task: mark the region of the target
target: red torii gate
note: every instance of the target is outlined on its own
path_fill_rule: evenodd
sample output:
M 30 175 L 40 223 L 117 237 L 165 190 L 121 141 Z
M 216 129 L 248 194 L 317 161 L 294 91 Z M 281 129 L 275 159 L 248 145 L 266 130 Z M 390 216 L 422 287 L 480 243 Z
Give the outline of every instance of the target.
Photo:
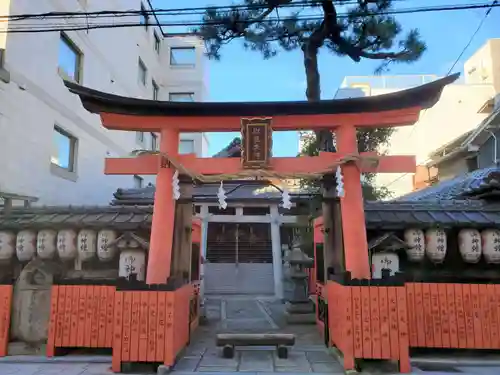
M 342 165 L 345 195 L 341 200 L 342 228 L 345 268 L 356 278 L 370 278 L 370 272 L 362 192 L 360 177 L 362 172 L 397 173 L 413 173 L 416 167 L 414 156 L 379 156 L 373 153 L 358 153 L 356 134 L 357 128 L 375 128 L 413 125 L 417 121 L 421 110 L 432 107 L 437 101 L 444 86 L 458 79 L 458 73 L 415 88 L 379 96 L 314 102 L 197 103 L 162 102 L 122 97 L 93 90 L 70 82 L 65 83 L 72 93 L 79 95 L 85 108 L 89 111 L 100 115 L 104 127 L 111 130 L 155 132 L 161 133 L 159 155 L 146 155 L 133 158 L 106 158 L 105 173 L 112 175 L 157 175 L 147 274 L 147 284 L 164 284 L 170 276 L 175 215 L 175 202 L 172 197 L 172 178 L 176 168 L 182 173 L 188 171 L 193 176 L 204 176 L 216 180 L 243 173 L 259 176 L 270 170 L 276 176 L 297 177 L 307 175 L 321 175 L 333 170 L 336 165 Z M 270 140 L 266 141 L 267 147 L 262 152 L 266 157 L 251 155 L 259 167 L 250 172 L 240 160 L 233 158 L 198 158 L 193 155 L 178 155 L 179 132 L 204 132 L 237 131 L 242 129 L 242 123 L 252 122 L 256 126 L 267 124 L 266 137 L 270 135 L 270 126 L 272 122 L 272 130 L 309 130 L 330 129 L 335 132 L 337 153 L 323 152 L 313 157 L 270 157 Z M 364 160 L 372 160 L 375 155 L 378 163 L 358 163 Z

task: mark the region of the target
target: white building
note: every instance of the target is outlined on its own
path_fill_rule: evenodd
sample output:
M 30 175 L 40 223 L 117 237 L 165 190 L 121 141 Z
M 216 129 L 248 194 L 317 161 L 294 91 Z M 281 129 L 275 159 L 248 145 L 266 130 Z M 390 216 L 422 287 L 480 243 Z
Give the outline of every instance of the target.
M 494 78 L 493 72 L 497 71 L 500 64 L 500 39 L 494 39 L 489 41 L 465 63 L 464 81 L 449 85 L 444 88 L 441 98 L 435 106 L 421 113 L 419 121 L 412 127 L 397 127 L 388 144 L 380 150 L 390 155 L 416 155 L 417 166 L 426 163 L 431 152 L 446 144 L 464 133 L 473 129 L 490 113 L 484 110 L 484 106 L 494 102 L 494 98 L 499 89 L 500 81 L 500 73 Z M 364 96 L 379 95 L 413 87 L 432 81 L 440 77 L 429 75 L 403 76 L 380 76 L 346 77 L 336 95 L 335 99 Z M 414 190 L 414 173 L 404 174 L 377 174 L 376 183 L 380 186 L 386 186 L 392 193 L 394 198 L 408 193 Z
M 70 93 L 63 84 L 63 78 L 73 80 L 84 86 L 124 96 L 163 100 L 189 100 L 202 101 L 206 99 L 205 74 L 202 43 L 197 39 L 185 37 L 170 38 L 164 37 L 157 20 L 151 12 L 124 17 L 97 18 L 89 17 L 1 22 L 1 29 L 15 30 L 24 27 L 32 28 L 50 27 L 59 29 L 63 27 L 115 23 L 143 23 L 141 27 L 111 28 L 61 32 L 0 33 L 0 47 L 2 54 L 0 69 L 0 193 L 37 197 L 38 203 L 49 205 L 76 204 L 107 204 L 118 187 L 138 187 L 154 180 L 151 176 L 104 176 L 104 157 L 126 155 L 136 149 L 156 149 L 159 135 L 127 132 L 108 131 L 102 127 L 98 116 L 88 113 L 82 106 L 78 97 Z M 0 14 L 5 15 L 53 12 L 93 12 L 105 10 L 151 10 L 149 0 L 94 1 L 86 0 L 7 0 L 0 2 Z M 208 151 L 208 143 L 204 134 L 181 134 L 180 151 L 205 156 Z

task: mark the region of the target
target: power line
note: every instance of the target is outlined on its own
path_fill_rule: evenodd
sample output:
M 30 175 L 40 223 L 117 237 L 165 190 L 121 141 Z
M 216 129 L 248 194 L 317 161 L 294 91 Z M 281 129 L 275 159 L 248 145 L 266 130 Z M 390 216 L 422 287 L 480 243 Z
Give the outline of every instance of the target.
M 268 9 L 268 6 L 261 4 L 246 4 L 244 5 L 218 6 L 199 7 L 159 9 L 145 10 L 127 10 L 121 11 L 115 10 L 111 10 L 88 12 L 56 12 L 32 13 L 13 15 L 8 15 L 0 16 L 0 19 L 21 19 L 40 18 L 44 19 L 49 18 L 64 18 L 74 16 L 91 16 L 121 16 L 150 15 L 169 15 L 192 14 L 202 14 L 209 10 L 225 11 L 240 10 L 263 10 Z M 310 0 L 308 1 L 298 1 L 288 4 L 279 5 L 280 8 L 294 8 L 303 7 L 308 5 L 312 5 Z M 350 0 L 342 4 L 351 5 L 360 4 L 355 0 Z M 404 1 L 402 0 L 394 0 L 397 1 Z
M 458 56 L 449 70 L 446 75 L 449 76 L 452 71 L 463 55 L 471 44 L 473 40 L 482 27 L 484 23 L 494 7 L 500 6 L 500 4 L 498 4 L 498 0 L 494 0 L 488 8 L 484 16 L 476 29 L 471 36 L 459 55 Z M 408 172 L 399 176 L 389 183 L 384 186 L 386 188 L 395 183 L 404 177 L 409 174 Z M 408 138 L 410 138 L 414 132 L 416 127 L 417 127 L 418 123 L 413 126 Z
M 449 70 L 447 74 L 448 75 L 449 75 L 455 66 L 469 47 L 475 37 L 482 27 L 484 23 L 494 7 L 500 5 L 497 0 L 494 0 L 491 5 L 486 12 L 484 16 L 479 24 L 477 28 L 471 36 L 468 42 L 462 50 L 461 52 Z
M 58 24 L 40 25 L 28 24 L 10 27 L 6 30 L 1 30 L 0 33 L 32 33 L 62 31 L 75 31 L 95 29 L 123 28 L 128 27 L 145 27 L 143 23 L 132 22 L 126 23 L 107 23 L 101 24 L 88 22 L 80 26 L 78 25 Z M 481 4 L 467 5 L 445 6 L 434 6 L 393 10 L 378 12 L 359 13 L 357 17 L 363 17 L 381 15 L 412 14 L 434 12 L 442 12 L 489 8 L 491 9 L 500 6 L 495 0 L 494 4 Z M 216 21 L 210 22 L 196 21 L 192 22 L 186 21 L 178 22 L 160 22 L 159 26 L 167 26 L 171 27 L 180 26 L 200 26 L 209 25 L 216 26 L 223 24 Z M 308 16 L 302 17 L 298 16 L 294 18 L 300 21 L 320 21 L 324 18 L 320 16 Z M 287 18 L 282 18 L 270 17 L 259 22 L 262 23 L 272 23 L 286 20 Z M 252 24 L 253 20 L 235 20 L 234 24 Z M 338 18 L 354 17 L 347 13 L 339 13 Z

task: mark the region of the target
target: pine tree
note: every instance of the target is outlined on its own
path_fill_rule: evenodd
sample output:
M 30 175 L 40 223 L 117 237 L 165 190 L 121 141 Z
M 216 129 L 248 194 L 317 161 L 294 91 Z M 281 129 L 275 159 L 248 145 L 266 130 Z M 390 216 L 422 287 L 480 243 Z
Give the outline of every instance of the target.
M 241 0 L 241 3 L 231 7 L 210 7 L 206 9 L 200 27 L 195 30 L 203 39 L 206 45 L 208 57 L 217 60 L 221 58 L 222 47 L 226 44 L 239 39 L 247 49 L 261 53 L 264 59 L 270 59 L 281 51 L 301 50 L 307 85 L 306 94 L 308 102 L 321 100 L 320 70 L 318 64 L 318 54 L 321 49 L 325 49 L 338 56 L 345 56 L 356 62 L 366 59 L 382 61 L 377 72 L 382 72 L 395 63 L 410 63 L 418 60 L 426 49 L 425 43 L 421 40 L 418 30 L 412 29 L 404 35 L 401 26 L 394 17 L 389 14 L 393 6 L 393 0 Z M 380 145 L 388 141 L 391 133 L 391 129 L 371 129 L 358 132 L 359 151 L 374 151 Z M 322 151 L 335 151 L 334 138 L 331 131 L 317 131 L 308 152 Z M 379 198 L 387 193 L 369 186 L 374 177 L 369 175 L 365 177 L 365 194 L 371 192 L 369 198 Z

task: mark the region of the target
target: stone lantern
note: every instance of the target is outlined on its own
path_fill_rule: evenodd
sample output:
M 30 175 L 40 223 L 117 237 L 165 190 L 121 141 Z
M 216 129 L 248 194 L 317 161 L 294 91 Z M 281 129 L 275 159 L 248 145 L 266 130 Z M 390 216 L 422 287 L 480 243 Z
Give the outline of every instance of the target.
M 291 285 L 291 292 L 286 301 L 286 315 L 288 324 L 315 324 L 314 303 L 309 299 L 308 282 L 309 276 L 305 269 L 313 267 L 314 263 L 313 259 L 309 257 L 303 252 L 299 243 L 295 241 L 290 251 L 285 255 L 284 260 L 289 266 L 285 276 Z

